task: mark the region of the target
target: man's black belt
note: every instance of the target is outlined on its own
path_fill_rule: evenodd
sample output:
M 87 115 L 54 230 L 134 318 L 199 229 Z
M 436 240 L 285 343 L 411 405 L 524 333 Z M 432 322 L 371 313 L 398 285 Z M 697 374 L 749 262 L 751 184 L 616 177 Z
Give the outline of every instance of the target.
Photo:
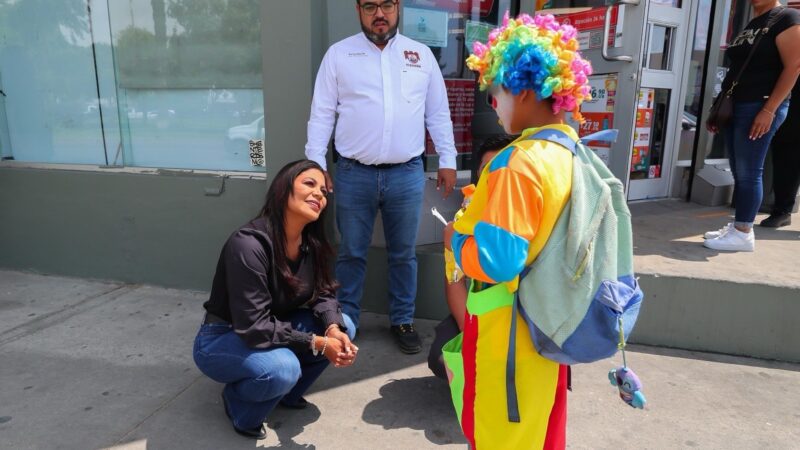
M 229 323 L 231 323 L 229 321 L 219 317 L 209 312 L 206 312 L 206 315 L 204 320 L 204 324 Z
M 407 161 L 398 163 L 393 163 L 371 164 L 365 164 L 353 159 L 340 156 L 341 158 L 349 160 L 363 166 L 375 168 L 380 169 L 389 169 L 403 165 L 421 159 L 421 156 L 417 156 L 412 158 Z

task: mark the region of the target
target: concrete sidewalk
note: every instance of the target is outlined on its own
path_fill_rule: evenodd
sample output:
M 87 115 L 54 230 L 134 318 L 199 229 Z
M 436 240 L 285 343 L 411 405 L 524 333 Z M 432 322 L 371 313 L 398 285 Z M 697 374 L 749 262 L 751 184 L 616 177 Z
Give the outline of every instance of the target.
M 352 369 L 328 369 L 307 397 L 314 405 L 303 411 L 277 409 L 268 420 L 269 438 L 259 443 L 235 435 L 225 417 L 219 400 L 220 386 L 199 374 L 191 359 L 192 340 L 202 314 L 203 293 L 0 271 L 0 449 L 92 449 L 107 448 L 154 449 L 282 448 L 313 449 L 355 449 L 466 448 L 450 403 L 446 383 L 432 377 L 426 366 L 424 353 L 412 356 L 399 353 L 388 336 L 386 316 L 365 313 L 359 339 L 360 359 Z M 725 448 L 798 448 L 800 437 L 800 365 L 634 346 L 627 358 L 644 382 L 649 407 L 642 412 L 623 405 L 606 379 L 606 371 L 621 362 L 617 359 L 575 367 L 569 406 L 568 441 L 570 448 L 606 449 Z M 434 321 L 418 322 L 426 344 L 431 343 Z

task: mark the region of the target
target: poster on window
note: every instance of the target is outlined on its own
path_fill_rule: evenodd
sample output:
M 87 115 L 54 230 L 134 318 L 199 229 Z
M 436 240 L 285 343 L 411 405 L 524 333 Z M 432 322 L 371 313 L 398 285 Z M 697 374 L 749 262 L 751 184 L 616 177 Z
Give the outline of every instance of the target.
M 474 80 L 470 79 L 446 79 L 445 82 L 448 96 L 448 100 L 453 128 L 455 146 L 458 153 L 471 153 L 473 140 L 472 131 L 472 123 L 475 107 L 475 94 L 476 84 Z M 426 155 L 436 155 L 435 147 L 429 135 L 426 134 Z
M 594 49 L 602 47 L 603 35 L 605 20 L 606 8 L 602 7 L 580 12 L 565 14 L 558 14 L 557 17 L 560 23 L 573 26 L 577 31 L 577 38 L 580 50 Z M 612 7 L 608 45 L 619 48 L 622 44 L 623 21 L 618 19 L 620 16 L 624 17 L 624 5 Z
M 601 75 L 594 75 L 589 77 L 589 84 L 591 91 L 591 98 L 584 101 L 581 106 L 580 110 L 584 120 L 583 124 L 571 123 L 578 131 L 579 136 L 583 137 L 593 133 L 614 127 L 614 110 L 617 86 L 617 74 L 605 74 Z M 586 144 L 608 165 L 610 156 L 611 144 L 607 142 L 590 141 Z
M 653 121 L 655 93 L 655 89 L 649 88 L 641 88 L 637 95 L 635 124 L 632 155 L 631 160 L 631 172 L 644 172 L 646 177 L 649 177 L 656 172 L 650 170 L 650 150 Z
M 448 13 L 443 11 L 405 7 L 403 12 L 404 16 L 403 27 L 403 34 L 412 39 L 431 47 L 447 47 L 448 35 Z
M 496 26 L 483 22 L 467 20 L 465 26 L 464 40 L 467 51 L 471 53 L 473 49 L 473 44 L 477 41 L 485 44 L 488 40 L 489 32 Z

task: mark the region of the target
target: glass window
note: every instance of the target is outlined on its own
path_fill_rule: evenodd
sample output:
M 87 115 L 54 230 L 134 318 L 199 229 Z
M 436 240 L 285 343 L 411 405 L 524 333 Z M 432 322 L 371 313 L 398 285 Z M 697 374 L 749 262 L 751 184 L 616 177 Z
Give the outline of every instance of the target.
M 9 1 L 0 3 L 0 86 L 3 93 L 0 97 L 0 131 L 5 135 L 0 140 L 0 151 L 4 160 L 53 163 L 106 164 L 99 108 L 100 104 L 97 79 L 94 67 L 94 43 L 86 0 L 65 0 L 56 2 L 40 1 Z
M 674 28 L 655 24 L 650 24 L 649 43 L 646 58 L 644 58 L 645 67 L 654 70 L 671 70 L 671 52 Z
M 122 134 L 124 164 L 136 166 L 220 170 L 265 170 L 252 164 L 250 148 L 263 140 L 265 135 L 260 37 L 261 3 L 244 0 L 210 0 L 199 2 L 188 0 L 130 0 L 126 2 L 109 2 L 109 13 L 116 69 L 119 117 Z
M 503 132 L 498 125 L 496 116 L 486 101 L 486 94 L 478 92 L 474 73 L 466 67 L 465 60 L 471 52 L 474 41 L 486 42 L 490 31 L 497 26 L 506 10 L 515 15 L 518 3 L 510 0 L 489 1 L 483 0 L 404 0 L 401 16 L 401 33 L 430 47 L 438 62 L 445 80 L 454 129 L 455 141 L 458 152 L 457 165 L 458 169 L 468 170 L 473 168 L 473 142 L 476 148 L 483 139 L 490 134 Z M 425 162 L 426 170 L 433 171 L 438 167 L 438 157 L 429 136 L 426 143 Z
M 703 73 L 705 69 L 705 59 L 709 33 L 709 26 L 711 14 L 711 0 L 700 0 L 698 7 L 698 14 L 688 70 L 688 80 L 682 118 L 682 122 L 679 146 L 678 161 L 691 161 L 697 129 L 697 121 L 701 114 L 703 99 Z
M 721 86 L 729 67 L 729 61 L 726 55 L 728 45 L 748 23 L 751 17 L 751 8 L 749 2 L 740 2 L 734 1 L 730 3 L 730 7 L 723 18 L 722 26 L 723 32 L 719 41 L 720 50 L 717 63 L 713 70 L 708 76 L 714 76 L 714 96 L 718 95 L 721 90 Z M 711 146 L 707 149 L 706 160 L 712 160 L 727 159 L 727 153 L 722 136 L 721 134 L 714 134 L 711 140 Z

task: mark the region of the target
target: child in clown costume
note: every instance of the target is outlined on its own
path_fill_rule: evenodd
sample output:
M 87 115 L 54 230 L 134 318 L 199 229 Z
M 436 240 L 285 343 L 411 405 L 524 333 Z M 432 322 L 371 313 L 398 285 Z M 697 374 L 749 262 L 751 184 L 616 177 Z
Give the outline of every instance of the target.
M 500 152 L 482 172 L 471 201 L 462 216 L 445 228 L 445 243 L 450 245 L 457 264 L 473 281 L 467 299 L 467 314 L 463 334 L 444 346 L 444 352 L 454 404 L 464 433 L 472 450 L 565 448 L 567 368 L 540 356 L 534 349 L 525 320 L 518 320 L 516 357 L 516 390 L 520 418 L 512 418 L 507 412 L 506 365 L 512 304 L 520 273 L 534 261 L 545 244 L 569 198 L 572 179 L 573 155 L 566 147 L 530 136 L 548 129 L 560 130 L 575 141 L 578 133 L 564 122 L 568 111 L 580 122 L 579 105 L 591 95 L 587 84 L 592 66 L 579 55 L 575 29 L 566 25 L 559 25 L 551 15 L 529 16 L 524 14 L 515 19 L 505 18 L 501 27 L 492 31 L 486 44 L 476 42 L 466 65 L 478 73 L 480 89 L 490 89 L 493 106 L 506 133 L 521 135 L 511 146 Z

